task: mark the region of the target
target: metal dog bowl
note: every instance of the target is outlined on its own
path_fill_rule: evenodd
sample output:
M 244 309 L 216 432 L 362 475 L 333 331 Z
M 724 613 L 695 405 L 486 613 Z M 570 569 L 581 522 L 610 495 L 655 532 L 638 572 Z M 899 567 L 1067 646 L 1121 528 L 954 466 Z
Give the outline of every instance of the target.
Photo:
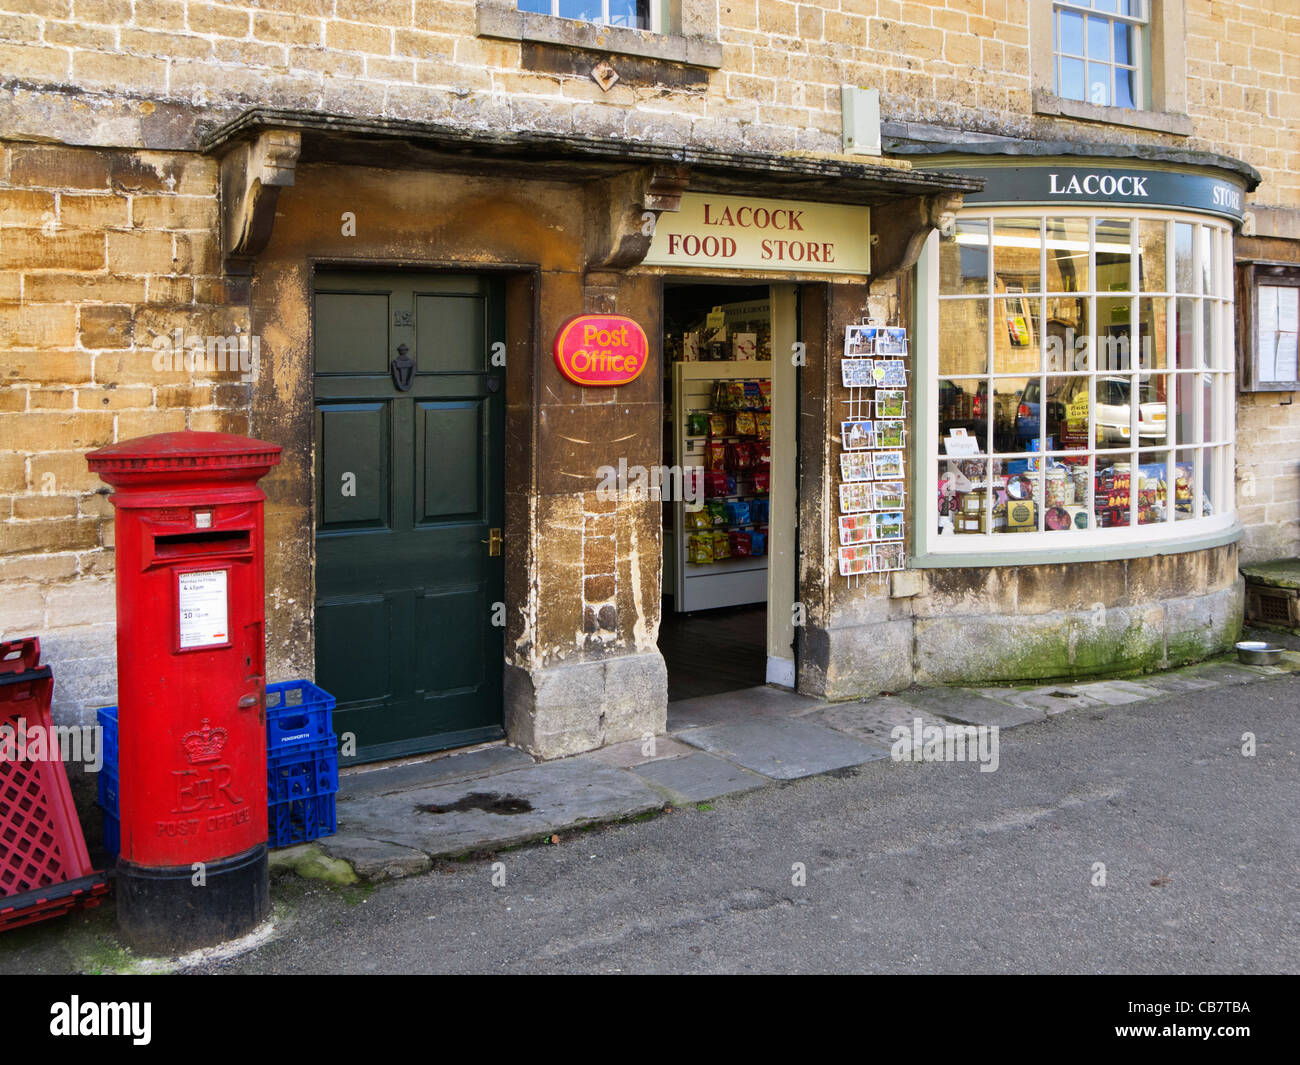
M 1283 648 L 1260 641 L 1242 641 L 1235 644 L 1239 659 L 1242 663 L 1254 665 L 1275 665 L 1280 659 Z

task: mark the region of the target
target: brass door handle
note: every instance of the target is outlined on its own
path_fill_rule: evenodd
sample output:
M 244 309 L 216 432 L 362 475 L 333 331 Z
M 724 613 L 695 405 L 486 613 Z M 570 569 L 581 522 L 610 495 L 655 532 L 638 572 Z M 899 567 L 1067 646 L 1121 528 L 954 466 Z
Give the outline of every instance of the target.
M 489 533 L 489 539 L 479 541 L 489 545 L 489 555 L 494 557 L 501 555 L 503 538 L 502 531 L 500 528 L 492 528 Z

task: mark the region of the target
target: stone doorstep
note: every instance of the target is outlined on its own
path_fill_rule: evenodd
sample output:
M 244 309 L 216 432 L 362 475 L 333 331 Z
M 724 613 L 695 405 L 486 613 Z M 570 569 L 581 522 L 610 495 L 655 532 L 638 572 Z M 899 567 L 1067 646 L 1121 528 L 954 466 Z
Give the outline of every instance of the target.
M 666 805 L 703 802 L 888 758 L 889 731 L 920 717 L 924 725 L 953 721 L 1011 728 L 1069 710 L 1121 706 L 1193 690 L 1300 672 L 1300 655 L 1289 655 L 1283 667 L 1249 667 L 1223 658 L 1135 680 L 1103 680 L 1032 688 L 927 689 L 853 702 L 826 702 L 775 689 L 760 688 L 689 701 L 680 714 L 670 708 L 671 735 L 657 737 L 653 753 L 647 756 L 638 740 L 539 764 L 511 747 L 496 747 L 345 777 L 340 833 L 316 842 L 323 854 L 347 863 L 361 879 L 374 882 L 426 873 L 437 860 L 539 842 L 554 835 L 662 811 Z M 479 808 L 495 800 L 522 800 L 532 808 L 517 815 Z M 420 807 L 462 807 L 433 815 Z

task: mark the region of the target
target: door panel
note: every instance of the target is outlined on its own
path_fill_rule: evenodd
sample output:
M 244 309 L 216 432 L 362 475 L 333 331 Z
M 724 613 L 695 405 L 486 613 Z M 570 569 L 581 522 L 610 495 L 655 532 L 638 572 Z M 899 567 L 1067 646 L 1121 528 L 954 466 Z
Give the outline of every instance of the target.
M 389 319 L 389 294 L 339 293 L 318 291 L 315 302 L 316 373 L 371 374 L 387 373 L 388 365 L 386 324 Z
M 487 347 L 484 334 L 485 318 L 482 298 L 471 295 L 420 294 L 415 299 L 419 372 L 457 373 L 483 371 L 487 362 Z
M 338 696 L 334 730 L 355 735 L 359 762 L 499 738 L 502 720 L 503 628 L 491 625 L 494 605 L 503 599 L 503 556 L 489 553 L 490 532 L 503 524 L 504 382 L 487 357 L 493 339 L 505 340 L 501 283 L 474 276 L 343 272 L 319 274 L 316 293 L 317 501 L 316 683 Z M 401 392 L 393 382 L 388 366 L 403 343 L 417 366 L 409 391 Z
M 339 530 L 345 528 L 382 527 L 388 524 L 391 443 L 388 437 L 388 403 L 331 404 L 318 406 L 318 441 L 321 454 L 322 486 L 318 524 L 319 529 Z
M 422 481 L 417 487 L 417 522 L 482 519 L 482 501 L 483 481 L 482 459 L 484 439 L 481 402 L 437 402 L 417 405 L 417 442 L 416 469 L 422 472 Z

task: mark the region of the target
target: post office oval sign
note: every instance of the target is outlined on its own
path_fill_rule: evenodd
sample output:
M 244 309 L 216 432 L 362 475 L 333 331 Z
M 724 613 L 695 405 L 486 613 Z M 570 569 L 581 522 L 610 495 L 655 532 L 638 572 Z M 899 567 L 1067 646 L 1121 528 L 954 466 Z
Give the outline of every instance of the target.
M 557 331 L 554 348 L 555 361 L 561 373 L 569 380 L 584 386 L 617 386 L 631 383 L 640 375 L 648 361 L 649 347 L 645 331 L 633 320 L 621 315 L 583 314 L 568 319 Z

